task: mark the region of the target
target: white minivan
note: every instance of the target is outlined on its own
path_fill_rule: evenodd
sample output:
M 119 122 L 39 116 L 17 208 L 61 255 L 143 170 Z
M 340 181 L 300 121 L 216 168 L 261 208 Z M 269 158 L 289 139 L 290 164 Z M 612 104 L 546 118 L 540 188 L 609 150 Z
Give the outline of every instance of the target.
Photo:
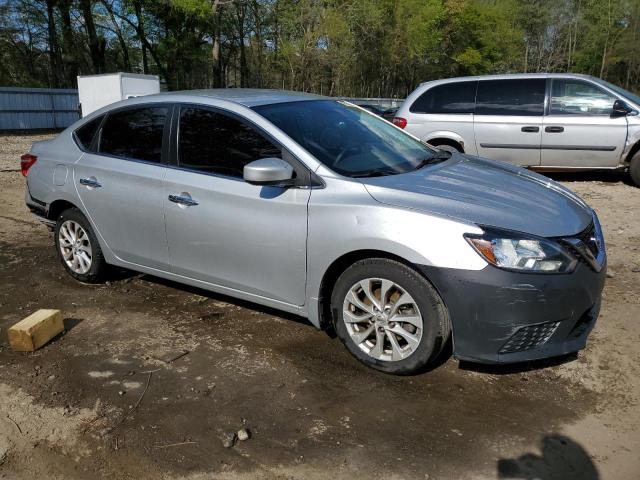
M 508 162 L 538 170 L 627 169 L 635 184 L 640 186 L 640 97 L 620 87 L 590 76 L 571 74 L 515 74 L 453 78 L 423 83 L 409 96 L 398 111 L 393 123 L 424 141 L 445 150 L 462 152 Z

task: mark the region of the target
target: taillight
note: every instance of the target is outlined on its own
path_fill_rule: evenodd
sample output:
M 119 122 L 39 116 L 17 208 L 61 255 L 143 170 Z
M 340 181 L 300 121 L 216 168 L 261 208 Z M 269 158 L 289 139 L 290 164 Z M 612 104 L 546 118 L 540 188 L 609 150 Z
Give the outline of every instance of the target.
M 392 123 L 402 129 L 404 129 L 405 128 L 407 124 L 407 120 L 405 118 L 399 117 L 394 117 Z
M 20 156 L 21 174 L 26 177 L 30 168 L 35 164 L 38 158 L 37 156 L 29 153 Z

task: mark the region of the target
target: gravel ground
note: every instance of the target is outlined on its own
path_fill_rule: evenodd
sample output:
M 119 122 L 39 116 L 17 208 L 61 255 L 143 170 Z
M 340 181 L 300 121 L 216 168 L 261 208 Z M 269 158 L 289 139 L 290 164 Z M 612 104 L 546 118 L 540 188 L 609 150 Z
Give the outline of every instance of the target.
M 640 470 L 640 386 L 638 381 L 640 298 L 640 191 L 618 174 L 555 176 L 598 210 L 605 231 L 610 266 L 602 312 L 586 350 L 575 357 L 517 367 L 479 367 L 449 359 L 430 373 L 404 378 L 388 376 L 366 369 L 349 356 L 341 344 L 302 319 L 145 275 L 123 273 L 105 285 L 81 285 L 66 275 L 55 256 L 49 231 L 31 218 L 23 203 L 24 180 L 17 171 L 19 155 L 43 135 L 0 136 L 0 442 L 0 478 L 112 479 L 322 479 L 326 478 L 449 479 L 539 478 L 546 480 L 636 479 Z M 28 355 L 11 352 L 6 341 L 6 328 L 38 308 L 59 308 L 64 312 L 66 332 L 39 351 Z M 251 436 L 227 448 L 231 434 L 245 428 Z

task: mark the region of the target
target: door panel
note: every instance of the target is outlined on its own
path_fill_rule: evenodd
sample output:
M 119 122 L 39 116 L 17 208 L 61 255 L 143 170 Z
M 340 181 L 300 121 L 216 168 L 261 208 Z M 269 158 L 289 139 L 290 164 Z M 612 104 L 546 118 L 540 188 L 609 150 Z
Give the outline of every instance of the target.
M 291 304 L 303 305 L 305 298 L 306 268 L 307 211 L 310 189 L 257 186 L 246 183 L 242 178 L 244 166 L 252 161 L 269 157 L 287 158 L 303 185 L 308 185 L 299 164 L 254 125 L 235 115 L 215 109 L 184 105 L 176 117 L 179 137 L 174 138 L 175 166 L 165 180 L 164 201 L 167 237 L 173 273 Z
M 303 305 L 305 296 L 306 268 L 307 207 L 310 189 L 251 186 L 242 180 L 173 169 L 165 184 L 165 210 L 168 241 L 173 273 L 297 305 Z M 198 204 L 190 206 L 169 201 L 169 195 L 188 196 Z
M 536 166 L 540 164 L 540 151 L 542 123 L 542 117 L 512 116 L 475 115 L 474 122 L 474 132 L 478 155 L 492 159 L 499 160 L 523 166 Z
M 627 137 L 627 117 L 612 117 L 612 106 L 617 98 L 595 85 L 581 80 L 571 79 L 553 79 L 550 98 L 549 115 L 544 118 L 544 129 L 542 135 L 541 165 L 555 167 L 614 167 L 618 165 Z
M 171 106 L 166 104 L 146 104 L 142 106 L 126 107 L 109 112 L 96 133 L 88 136 L 84 141 L 78 136 L 86 152 L 74 167 L 74 180 L 78 194 L 94 226 L 115 255 L 124 261 L 167 271 L 169 265 L 163 213 L 163 178 L 167 169 L 163 162 L 163 143 Z
M 116 256 L 125 261 L 168 271 L 168 253 L 164 229 L 162 181 L 167 167 L 86 153 L 74 167 L 74 181 L 80 198 L 96 229 Z M 82 179 L 99 183 L 99 187 L 80 184 Z
M 530 78 L 483 80 L 478 82 L 474 120 L 475 141 L 479 155 L 524 166 L 537 166 L 540 162 L 540 152 L 542 121 L 546 90 L 546 78 Z
M 627 117 L 614 118 L 599 116 L 588 117 L 572 116 L 553 116 L 545 117 L 542 138 L 541 166 L 568 167 L 614 167 L 618 165 L 626 141 L 627 131 Z

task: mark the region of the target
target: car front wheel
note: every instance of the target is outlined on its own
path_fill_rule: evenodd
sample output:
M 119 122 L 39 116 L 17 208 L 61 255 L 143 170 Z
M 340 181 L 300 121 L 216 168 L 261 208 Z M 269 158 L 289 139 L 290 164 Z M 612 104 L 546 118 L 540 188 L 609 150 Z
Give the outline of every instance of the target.
M 336 331 L 341 340 L 350 352 L 363 363 L 375 369 L 392 374 L 411 374 L 425 369 L 441 352 L 450 334 L 448 314 L 440 296 L 426 279 L 413 269 L 399 262 L 384 258 L 360 260 L 347 268 L 336 282 L 331 301 L 331 309 Z

